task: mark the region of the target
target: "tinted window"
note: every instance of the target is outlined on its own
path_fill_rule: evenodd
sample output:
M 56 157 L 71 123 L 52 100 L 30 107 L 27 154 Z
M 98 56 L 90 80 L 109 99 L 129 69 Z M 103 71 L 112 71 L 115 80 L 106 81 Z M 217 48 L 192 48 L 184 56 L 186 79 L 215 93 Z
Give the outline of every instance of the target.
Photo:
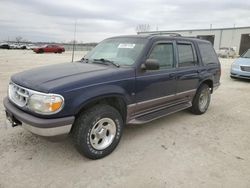
M 157 59 L 160 65 L 160 69 L 163 69 L 172 68 L 174 64 L 173 47 L 173 45 L 169 43 L 165 43 L 161 44 L 157 44 L 153 49 L 149 57 L 151 59 Z
M 199 47 L 202 60 L 204 65 L 218 63 L 217 55 L 216 54 L 211 44 L 203 43 L 199 43 Z
M 196 64 L 196 59 L 193 51 L 192 46 L 191 44 L 178 44 L 178 50 L 179 62 L 178 66 L 180 67 L 184 67 L 193 66 Z

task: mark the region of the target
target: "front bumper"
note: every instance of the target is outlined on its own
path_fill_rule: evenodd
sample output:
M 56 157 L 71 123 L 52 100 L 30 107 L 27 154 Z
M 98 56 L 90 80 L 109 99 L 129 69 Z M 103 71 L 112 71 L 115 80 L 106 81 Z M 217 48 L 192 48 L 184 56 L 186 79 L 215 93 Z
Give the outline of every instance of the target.
M 238 69 L 231 69 L 231 73 L 230 76 L 236 78 L 250 79 L 250 72 L 243 71 Z
M 37 135 L 48 137 L 58 136 L 61 135 L 68 134 L 70 131 L 73 123 L 75 119 L 75 117 L 73 116 L 61 118 L 47 119 L 43 118 L 39 118 L 22 111 L 16 107 L 11 103 L 7 97 L 6 97 L 3 102 L 4 106 L 6 110 L 6 114 L 8 114 L 12 119 L 17 120 L 17 123 L 21 124 L 23 128 L 24 128 L 33 133 Z

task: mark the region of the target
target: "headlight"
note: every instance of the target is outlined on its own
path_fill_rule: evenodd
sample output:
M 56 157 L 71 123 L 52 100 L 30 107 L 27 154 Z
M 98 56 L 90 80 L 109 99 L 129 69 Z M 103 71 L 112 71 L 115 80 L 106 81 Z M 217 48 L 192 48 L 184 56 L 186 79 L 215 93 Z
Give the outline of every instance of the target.
M 28 103 L 28 108 L 33 111 L 40 114 L 53 114 L 58 112 L 62 109 L 64 104 L 64 100 L 62 96 L 54 94 L 42 94 L 38 93 L 38 94 L 35 93 L 30 96 Z

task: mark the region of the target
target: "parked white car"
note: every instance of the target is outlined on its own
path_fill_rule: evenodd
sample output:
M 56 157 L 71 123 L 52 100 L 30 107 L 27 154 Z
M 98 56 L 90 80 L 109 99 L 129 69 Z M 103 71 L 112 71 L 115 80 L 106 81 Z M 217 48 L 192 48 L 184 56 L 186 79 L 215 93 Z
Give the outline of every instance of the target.
M 30 50 L 34 50 L 32 49 L 39 47 L 33 44 L 27 44 L 26 47 L 26 49 Z
M 239 78 L 250 79 L 250 49 L 249 49 L 244 53 L 238 58 L 237 58 L 231 66 L 231 78 Z
M 10 49 L 26 49 L 26 45 L 20 44 L 10 44 Z
M 236 52 L 233 48 L 229 47 L 221 47 L 217 53 L 218 57 L 229 58 L 229 57 L 234 58 L 236 56 Z

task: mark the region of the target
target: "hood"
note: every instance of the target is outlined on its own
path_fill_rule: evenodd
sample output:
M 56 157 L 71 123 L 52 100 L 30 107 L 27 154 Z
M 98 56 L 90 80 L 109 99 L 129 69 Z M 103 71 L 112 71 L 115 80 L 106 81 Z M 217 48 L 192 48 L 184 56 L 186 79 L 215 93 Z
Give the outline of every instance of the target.
M 246 66 L 250 66 L 250 58 L 245 58 L 239 57 L 241 58 L 236 59 L 234 63 L 237 64 Z
M 57 86 L 77 80 L 87 78 L 98 75 L 103 74 L 100 72 L 105 72 L 111 69 L 111 70 L 115 70 L 117 68 L 112 68 L 111 66 L 107 66 L 95 64 L 82 63 L 78 62 L 73 62 L 75 63 L 66 63 L 47 66 L 39 68 L 37 68 L 22 72 L 16 74 L 11 77 L 11 80 L 15 83 L 21 86 L 38 91 L 44 92 L 48 92 L 52 89 L 57 87 Z

